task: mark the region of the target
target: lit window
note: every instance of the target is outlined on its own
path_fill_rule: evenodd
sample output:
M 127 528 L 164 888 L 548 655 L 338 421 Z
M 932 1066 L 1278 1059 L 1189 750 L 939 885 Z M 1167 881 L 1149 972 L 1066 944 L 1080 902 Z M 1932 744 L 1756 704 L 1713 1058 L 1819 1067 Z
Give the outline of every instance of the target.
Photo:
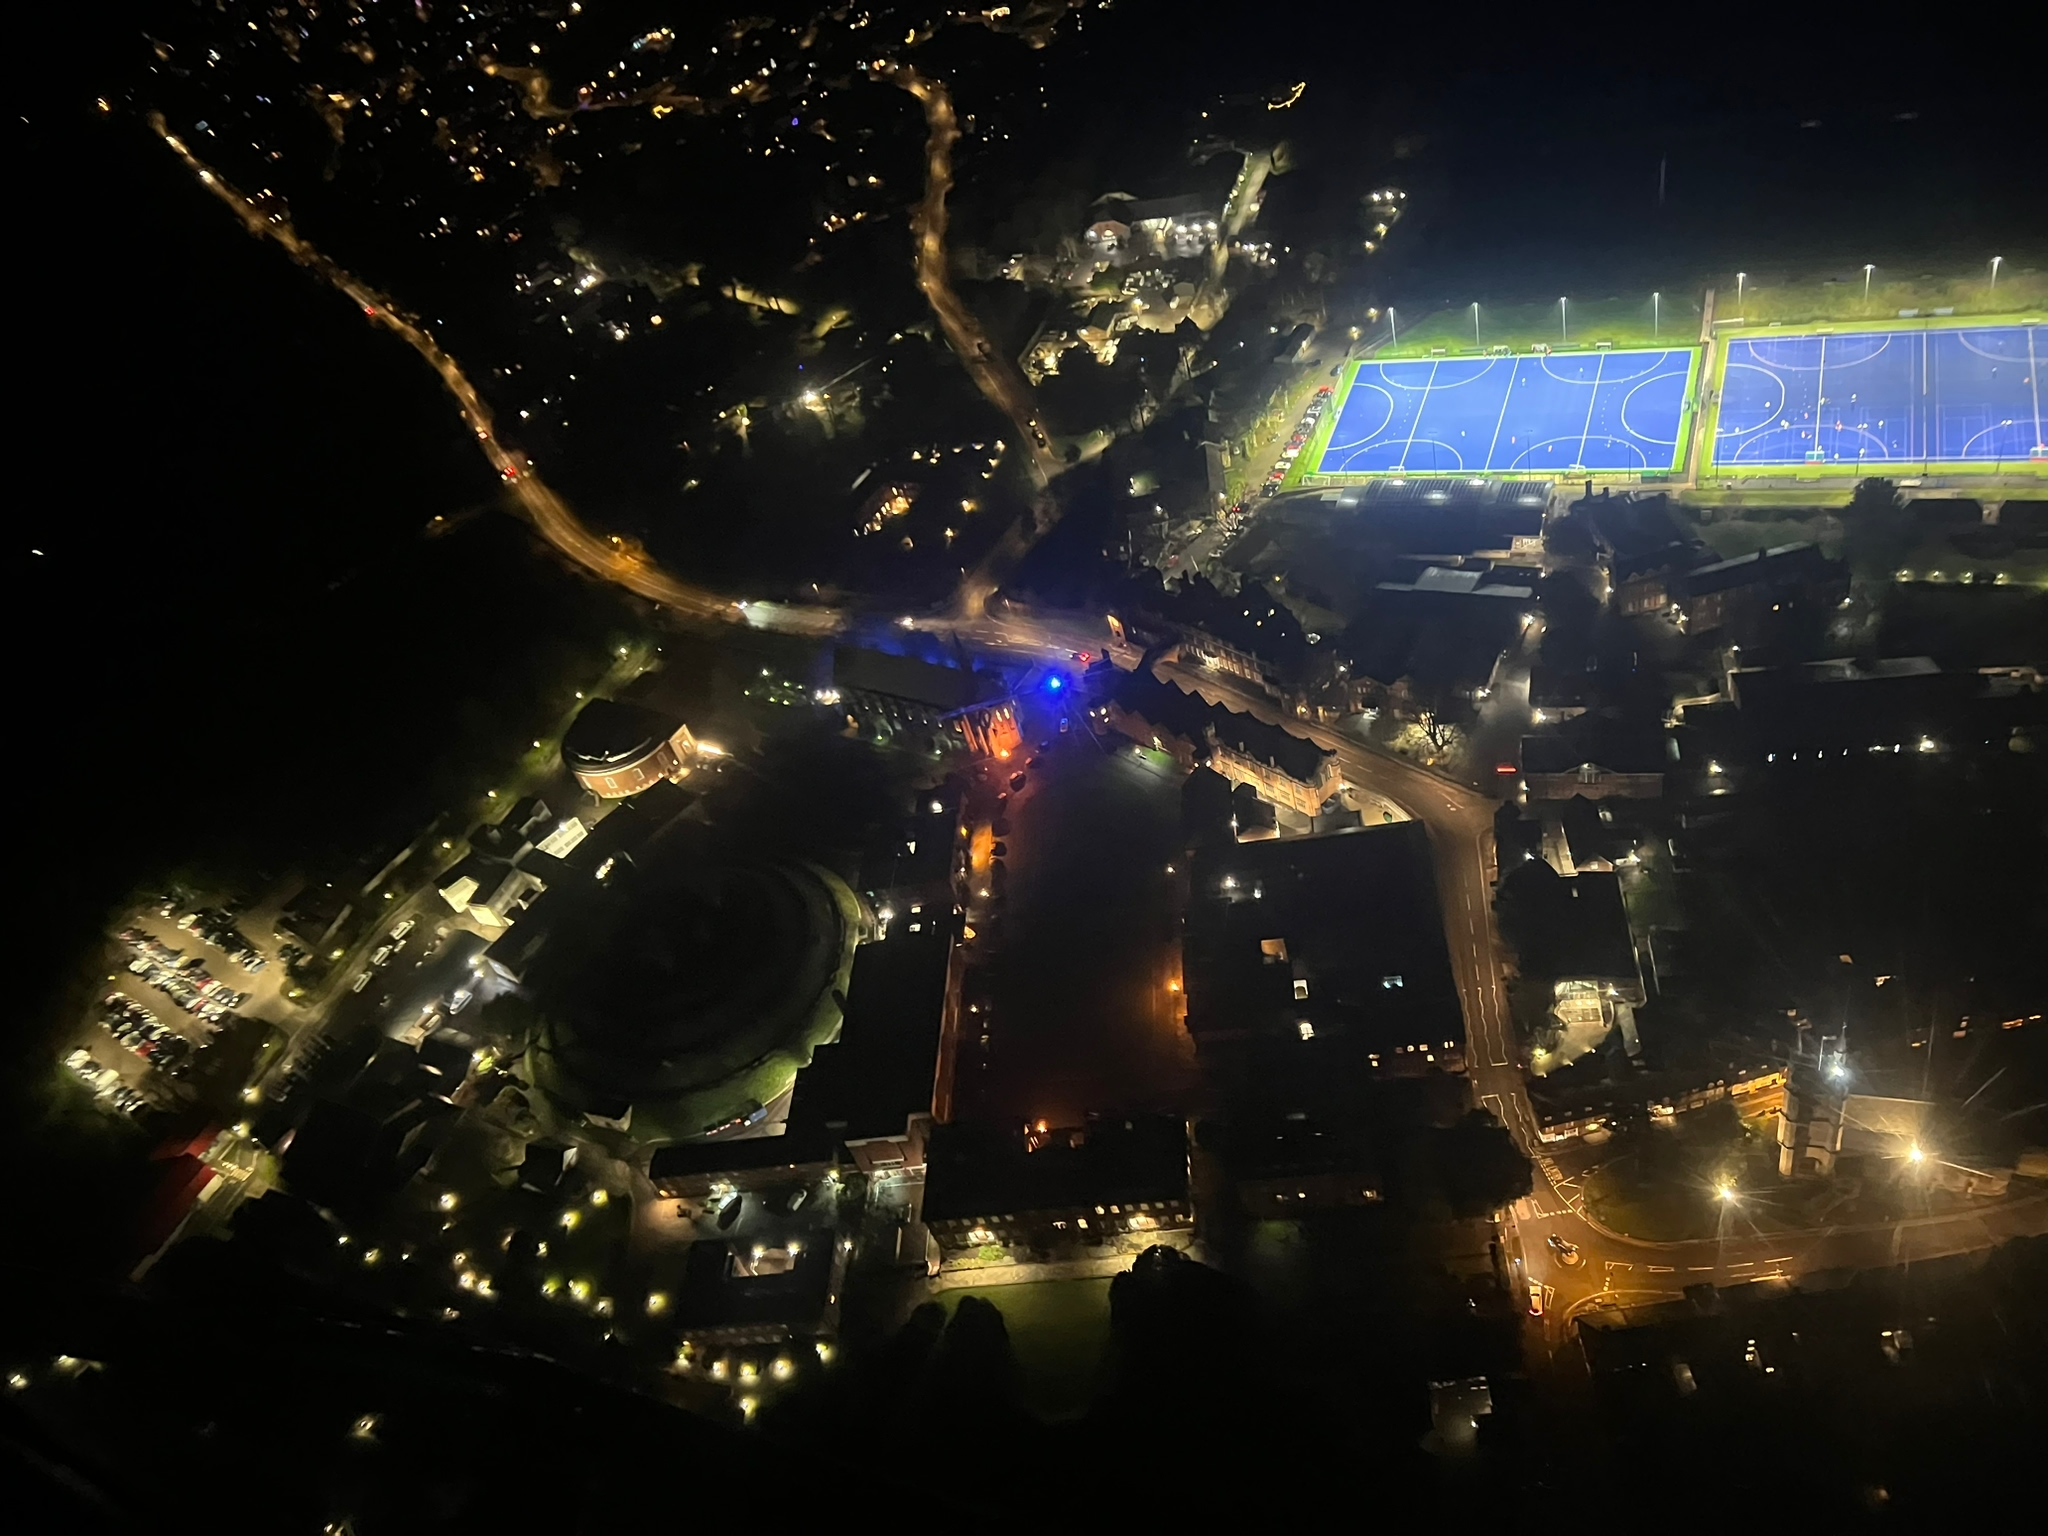
M 1293 983 L 1293 996 L 1295 1000 L 1306 1000 L 1309 995 L 1309 981 L 1304 978 L 1296 978 Z
M 1316 1034 L 1312 1022 L 1306 1019 L 1297 1020 L 1297 1031 L 1301 1040 L 1306 1041 L 1313 1039 Z
M 1404 979 L 1402 975 L 1396 974 L 1382 976 L 1380 985 L 1386 990 L 1400 989 L 1404 988 Z

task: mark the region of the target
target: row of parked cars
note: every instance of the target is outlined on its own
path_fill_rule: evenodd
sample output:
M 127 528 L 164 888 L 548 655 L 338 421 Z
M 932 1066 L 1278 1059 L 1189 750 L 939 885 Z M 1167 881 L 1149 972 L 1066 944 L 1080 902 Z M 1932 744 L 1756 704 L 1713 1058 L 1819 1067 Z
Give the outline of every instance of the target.
M 104 1027 L 119 1043 L 153 1066 L 174 1071 L 186 1063 L 194 1051 L 193 1042 L 167 1027 L 149 1010 L 118 992 L 111 992 L 102 999 Z
M 118 1072 L 97 1062 L 86 1049 L 80 1048 L 72 1051 L 64 1059 L 65 1065 L 92 1090 L 97 1101 L 119 1113 L 136 1114 L 148 1107 L 148 1100 L 140 1093 L 123 1082 Z
M 1333 398 L 1333 386 L 1326 385 L 1319 387 L 1283 449 L 1280 457 L 1270 471 L 1261 489 L 1262 496 L 1271 496 L 1278 491 L 1290 468 L 1313 434 L 1321 418 Z
M 235 925 L 233 914 L 223 909 L 202 909 L 186 911 L 177 920 L 177 927 L 182 931 L 192 932 L 207 944 L 224 952 L 230 960 L 251 974 L 261 971 L 267 962 Z
M 199 956 L 187 956 L 143 931 L 130 928 L 119 935 L 135 954 L 127 968 L 170 998 L 211 1030 L 217 1029 L 224 1018 L 248 1000 L 248 994 L 234 990 L 205 971 Z

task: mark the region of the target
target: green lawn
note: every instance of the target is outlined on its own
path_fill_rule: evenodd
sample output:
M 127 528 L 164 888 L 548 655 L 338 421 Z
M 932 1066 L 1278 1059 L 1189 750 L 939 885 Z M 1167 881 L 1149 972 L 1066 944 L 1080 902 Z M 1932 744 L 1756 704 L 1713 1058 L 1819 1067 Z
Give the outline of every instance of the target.
M 1726 1232 L 1782 1228 L 1787 1220 L 1786 1202 L 1775 1174 L 1776 1148 L 1764 1125 L 1745 1126 L 1725 1102 L 1681 1116 L 1675 1126 L 1646 1127 L 1614 1138 L 1598 1166 L 1588 1172 L 1582 1182 L 1588 1214 L 1613 1230 L 1647 1241 L 1679 1241 L 1709 1237 Z M 1722 1182 L 1742 1193 L 1733 1208 L 1718 1199 L 1715 1190 Z
M 1735 558 L 1768 548 L 1799 542 L 1839 543 L 1839 532 L 1823 518 L 1772 517 L 1755 520 L 1740 518 L 1717 519 L 1697 526 L 1698 535 L 1722 559 Z
M 1025 1406 L 1046 1417 L 1057 1418 L 1081 1412 L 1094 1395 L 1109 1344 L 1109 1278 L 1053 1281 L 951 1290 L 939 1296 L 949 1315 L 963 1297 L 972 1296 L 990 1303 L 1002 1313 L 1018 1365 Z
M 1440 347 L 1449 355 L 1480 352 L 1495 346 L 1508 346 L 1522 352 L 1539 343 L 1560 349 L 1589 349 L 1603 340 L 1617 347 L 1688 346 L 1699 342 L 1701 293 L 1694 288 L 1666 291 L 1655 306 L 1650 294 L 1567 301 L 1562 326 L 1558 303 L 1499 305 L 1479 304 L 1477 339 L 1470 305 L 1415 315 L 1411 326 L 1397 313 L 1398 342 L 1375 351 L 1376 360 L 1429 356 Z
M 1923 274 L 1894 276 L 1881 267 L 1873 275 L 1867 300 L 1859 271 L 1842 281 L 1777 279 L 1768 274 L 1751 274 L 1739 287 L 1734 273 L 1715 279 L 1717 319 L 1753 324 L 1897 320 L 1900 310 L 1918 309 L 1923 317 L 1940 308 L 1950 308 L 1959 317 L 2048 312 L 2048 274 L 2002 268 L 1995 290 L 1990 284 L 1988 264 L 1972 273 L 1939 277 Z

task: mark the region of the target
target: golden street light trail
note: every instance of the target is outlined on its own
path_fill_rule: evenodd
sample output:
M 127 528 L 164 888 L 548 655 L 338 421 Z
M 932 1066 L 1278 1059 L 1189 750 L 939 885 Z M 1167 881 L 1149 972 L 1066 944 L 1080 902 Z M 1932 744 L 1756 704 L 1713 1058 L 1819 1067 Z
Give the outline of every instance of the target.
M 1049 448 L 1028 383 L 1009 360 L 995 352 L 985 332 L 949 283 L 946 241 L 949 219 L 947 199 L 953 183 L 951 155 L 960 133 L 956 115 L 947 89 L 907 64 L 884 64 L 876 71 L 912 94 L 922 105 L 928 130 L 925 191 L 911 218 L 917 284 L 945 332 L 949 343 L 982 393 L 1011 419 L 1030 455 L 1035 478 L 1041 487 L 1062 467 Z
M 299 235 L 283 212 L 266 212 L 197 158 L 156 112 L 149 113 L 149 126 L 219 200 L 236 214 L 250 233 L 270 240 L 359 306 L 364 315 L 405 341 L 438 374 L 486 456 L 507 483 L 540 534 L 561 553 L 593 573 L 659 605 L 696 618 L 816 635 L 833 634 L 844 626 L 844 615 L 835 609 L 738 602 L 666 572 L 624 540 L 600 536 L 585 525 L 518 450 L 507 448 L 496 436 L 491 411 L 456 362 L 421 324 L 395 307 L 387 297 L 339 266 Z
M 983 328 L 950 284 L 946 240 L 949 218 L 946 200 L 953 184 L 951 155 L 959 136 L 957 116 L 946 88 L 909 65 L 878 61 L 873 73 L 904 88 L 921 103 L 927 126 L 925 191 L 912 215 L 913 257 L 917 283 L 959 360 L 982 394 L 1008 417 L 1030 457 L 1033 480 L 1040 493 L 1029 512 L 1015 521 L 959 584 L 947 622 L 976 622 L 985 615 L 987 600 L 1000 585 L 1001 578 L 1058 519 L 1059 507 L 1044 493 L 1051 478 L 1065 467 L 1051 450 L 1029 384 L 1010 360 L 996 352 Z

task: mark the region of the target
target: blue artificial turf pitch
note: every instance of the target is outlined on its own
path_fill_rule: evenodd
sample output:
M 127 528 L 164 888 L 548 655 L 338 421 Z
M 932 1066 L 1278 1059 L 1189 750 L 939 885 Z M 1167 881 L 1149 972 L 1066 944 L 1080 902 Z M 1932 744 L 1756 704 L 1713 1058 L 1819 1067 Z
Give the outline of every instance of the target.
M 2048 457 L 2043 440 L 2039 366 L 2048 362 L 2048 337 L 2037 337 L 2035 325 L 1988 328 L 1914 329 L 1848 334 L 1733 338 L 1727 348 L 1713 458 L 1721 468 L 1819 463 L 1984 463 Z
M 1668 470 L 1678 466 L 1694 348 L 1479 358 L 1452 358 L 1360 364 L 1346 392 L 1336 424 L 1316 466 L 1318 473 L 1619 471 Z

